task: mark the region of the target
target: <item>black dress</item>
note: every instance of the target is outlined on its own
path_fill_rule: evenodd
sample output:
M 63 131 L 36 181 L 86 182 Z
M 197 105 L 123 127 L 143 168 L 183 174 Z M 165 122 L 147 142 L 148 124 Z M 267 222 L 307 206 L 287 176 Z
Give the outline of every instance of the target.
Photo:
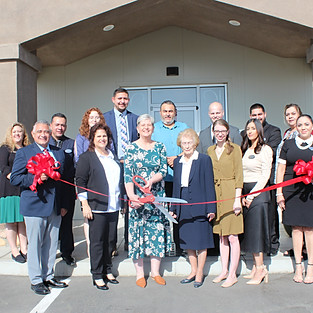
M 285 204 L 286 208 L 283 212 L 283 224 L 293 226 L 313 227 L 313 186 L 311 183 L 307 185 L 301 182 L 283 188 L 283 192 L 285 200 Z M 286 160 L 286 169 L 284 177 L 284 181 L 298 177 L 293 170 L 296 161 L 300 159 L 307 162 L 312 160 L 313 152 L 313 146 L 308 146 L 308 148 L 301 150 L 296 143 L 296 139 L 292 139 L 285 141 L 280 154 L 280 159 Z

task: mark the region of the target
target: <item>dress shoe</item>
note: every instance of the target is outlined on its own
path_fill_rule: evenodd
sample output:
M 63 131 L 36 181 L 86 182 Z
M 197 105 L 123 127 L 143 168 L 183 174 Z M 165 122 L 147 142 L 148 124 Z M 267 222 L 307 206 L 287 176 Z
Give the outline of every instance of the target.
M 106 280 L 108 282 L 112 284 L 119 284 L 119 282 L 120 281 L 116 280 L 116 278 L 111 279 L 107 277 Z
M 268 272 L 264 264 L 256 267 L 256 272 L 253 278 L 246 283 L 246 284 L 251 285 L 258 285 L 264 280 L 265 283 L 268 283 Z M 262 271 L 262 274 L 260 275 L 258 275 L 258 271 Z
M 238 280 L 236 279 L 232 279 L 234 280 L 227 279 L 221 286 L 221 287 L 226 288 L 228 288 L 232 286 L 238 282 Z
M 25 259 L 25 263 L 27 260 L 27 253 L 25 254 L 20 251 L 21 256 Z
M 194 288 L 198 288 L 202 286 L 203 285 L 203 281 L 199 282 L 195 281 L 194 284 Z
M 182 284 L 187 284 L 193 282 L 195 280 L 195 276 L 192 276 L 194 277 L 187 279 L 189 278 L 184 279 L 179 282 Z
M 37 294 L 42 295 L 46 295 L 50 293 L 50 291 L 48 287 L 46 287 L 43 283 L 40 283 L 36 284 L 31 284 L 31 290 L 32 290 Z
M 65 288 L 69 286 L 65 283 L 58 280 L 54 278 L 50 279 L 52 280 L 45 281 L 43 282 L 46 287 L 59 288 Z
M 12 259 L 17 262 L 20 263 L 25 263 L 26 261 L 24 257 L 19 253 L 17 256 L 13 256 L 15 255 L 11 254 Z
M 96 280 L 93 280 L 93 285 L 96 286 L 97 289 L 102 290 L 108 290 L 109 288 L 104 282 L 102 279 L 103 286 L 102 284 L 100 285 L 97 284 Z M 99 283 L 101 280 L 100 278 Z
M 224 275 L 220 275 L 213 279 L 212 282 L 215 283 L 219 283 L 224 280 L 228 277 L 228 272 Z
M 62 258 L 66 263 L 67 265 L 71 266 L 75 266 L 76 264 L 76 260 L 71 256 L 63 256 L 62 254 Z
M 157 276 L 152 277 L 151 275 L 152 280 L 154 280 L 157 284 L 162 285 L 166 285 L 166 282 L 161 276 L 157 275 L 159 276 Z
M 146 286 L 146 279 L 143 277 L 141 278 L 136 281 L 136 285 L 142 288 L 145 288 Z

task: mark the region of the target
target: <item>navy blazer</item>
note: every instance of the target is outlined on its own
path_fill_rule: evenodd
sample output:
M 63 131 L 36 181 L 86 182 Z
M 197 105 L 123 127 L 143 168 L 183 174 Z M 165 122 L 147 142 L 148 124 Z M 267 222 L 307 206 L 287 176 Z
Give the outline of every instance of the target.
M 25 216 L 32 217 L 46 217 L 50 216 L 55 206 L 57 210 L 57 214 L 60 214 L 61 204 L 61 200 L 63 196 L 63 187 L 61 182 L 54 180 L 50 178 L 41 185 L 37 184 L 37 193 L 29 189 L 33 182 L 34 176 L 33 174 L 28 173 L 26 166 L 30 158 L 35 155 L 42 152 L 36 143 L 30 145 L 22 148 L 17 151 L 12 170 L 10 180 L 11 184 L 21 187 L 20 213 Z M 60 162 L 61 166 L 59 170 L 62 174 L 65 159 L 63 151 L 57 147 L 49 146 L 51 151 L 56 159 Z
M 77 185 L 106 195 L 109 195 L 109 187 L 105 171 L 100 161 L 95 152 L 91 151 L 85 151 L 80 157 L 77 164 L 76 171 L 76 181 Z M 87 191 L 88 201 L 89 206 L 92 210 L 101 211 L 106 211 L 108 207 L 108 197 L 100 195 Z M 120 189 L 122 193 L 122 178 L 123 172 L 121 168 L 121 164 L 115 159 L 120 167 Z M 86 190 L 78 187 L 78 193 L 86 192 Z
M 214 183 L 214 179 L 212 163 L 211 158 L 207 155 L 199 153 L 198 159 L 192 161 L 192 164 L 189 177 L 189 187 L 188 185 L 189 196 L 188 203 L 194 203 L 214 201 L 216 200 Z M 174 161 L 173 195 L 173 197 L 181 198 L 181 185 L 182 163 L 179 162 L 182 157 L 177 157 Z M 209 213 L 216 213 L 216 203 L 209 203 L 211 204 L 191 205 L 192 210 L 191 211 L 193 216 L 202 219 L 206 219 Z M 180 211 L 184 209 L 184 206 L 177 205 L 173 205 L 171 209 L 179 218 L 180 214 Z
M 114 110 L 113 108 L 112 110 L 107 112 L 103 114 L 107 125 L 108 125 L 112 133 L 113 141 L 113 145 L 114 151 L 113 151 L 117 156 L 118 146 L 118 140 L 115 115 Z M 138 116 L 130 111 L 126 110 L 127 120 L 128 125 L 129 137 L 130 142 L 132 142 L 138 139 L 137 126 L 137 122 Z

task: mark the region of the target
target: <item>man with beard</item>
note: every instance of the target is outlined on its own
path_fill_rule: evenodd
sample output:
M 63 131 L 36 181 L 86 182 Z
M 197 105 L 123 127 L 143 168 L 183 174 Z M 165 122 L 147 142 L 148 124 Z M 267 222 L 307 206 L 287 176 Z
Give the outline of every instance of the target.
M 168 171 L 166 177 L 164 178 L 165 184 L 165 190 L 166 196 L 171 197 L 173 190 L 173 165 L 174 161 L 178 155 L 182 152 L 181 148 L 176 144 L 177 137 L 179 133 L 188 127 L 185 123 L 179 122 L 174 119 L 177 115 L 177 110 L 175 104 L 169 100 L 165 100 L 160 107 L 160 111 L 161 121 L 155 123 L 154 127 L 154 131 L 151 139 L 156 141 L 161 142 L 165 145 L 167 154 Z M 176 246 L 176 255 L 182 255 L 183 252 L 179 245 L 179 239 L 178 228 L 177 224 L 173 224 L 173 232 L 174 242 Z

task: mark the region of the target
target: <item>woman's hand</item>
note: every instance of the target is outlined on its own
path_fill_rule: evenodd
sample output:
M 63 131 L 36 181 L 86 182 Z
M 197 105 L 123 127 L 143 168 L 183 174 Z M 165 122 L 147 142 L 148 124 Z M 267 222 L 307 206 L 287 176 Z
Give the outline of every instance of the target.
M 285 199 L 282 193 L 281 195 L 277 195 L 276 199 L 277 201 L 277 203 L 281 210 L 284 211 L 285 209 Z
M 169 212 L 169 213 L 172 217 L 176 219 L 177 217 L 177 216 L 174 212 L 170 211 Z
M 151 190 L 151 189 L 153 182 L 151 180 L 147 180 L 147 182 L 145 186 L 144 187 L 144 188 L 148 188 L 150 192 Z
M 140 201 L 140 197 L 138 195 L 134 195 L 130 197 L 129 196 L 130 203 L 130 207 L 136 209 L 140 208 L 140 207 L 145 204 Z
M 92 210 L 91 209 L 89 205 L 90 204 L 84 204 L 83 207 L 83 214 L 84 218 L 91 219 L 93 218 Z
M 242 198 L 242 203 L 245 207 L 249 208 L 252 202 L 253 201 L 251 201 L 246 198 Z
M 8 180 L 10 180 L 11 174 L 10 172 L 7 176 L 6 176 Z
M 240 198 L 236 198 L 233 205 L 233 209 L 234 213 L 236 216 L 240 214 L 241 212 L 242 207 L 241 206 L 241 202 Z
M 215 213 L 209 213 L 207 216 L 207 218 L 210 220 L 208 221 L 212 221 L 215 217 Z

